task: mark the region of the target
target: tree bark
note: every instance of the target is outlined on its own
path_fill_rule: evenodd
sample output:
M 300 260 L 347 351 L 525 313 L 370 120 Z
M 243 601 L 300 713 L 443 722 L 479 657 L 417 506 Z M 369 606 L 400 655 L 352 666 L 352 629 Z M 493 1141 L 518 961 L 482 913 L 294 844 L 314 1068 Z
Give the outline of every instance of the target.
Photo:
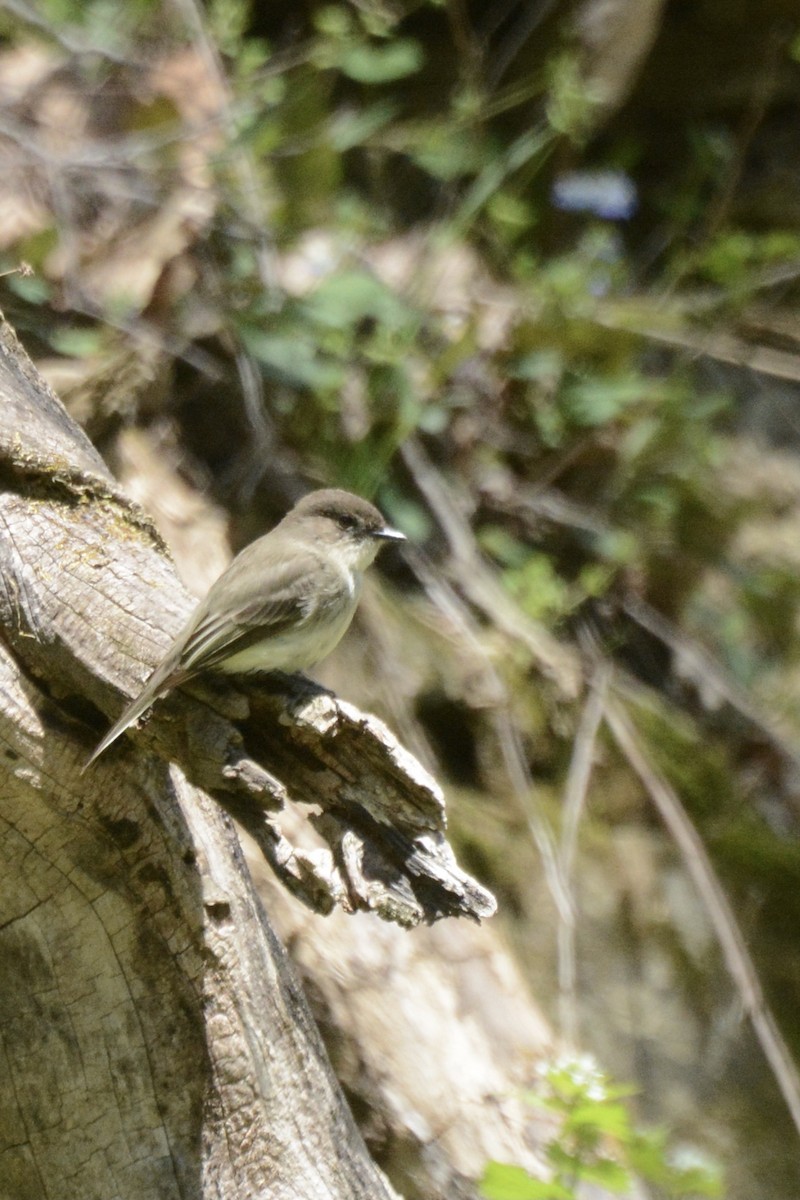
M 553 1135 L 553 1119 L 527 1102 L 538 1062 L 551 1060 L 555 1050 L 553 1033 L 521 977 L 497 922 L 484 925 L 450 920 L 411 932 L 366 913 L 354 919 L 340 910 L 323 918 L 289 894 L 269 869 L 257 847 L 247 838 L 242 840 L 256 886 L 275 929 L 299 972 L 334 1069 L 374 1157 L 407 1200 L 480 1200 L 478 1183 L 489 1160 L 525 1166 L 535 1177 L 548 1178 L 545 1144 Z M 178 474 L 179 453 L 164 454 L 164 428 L 158 416 L 152 424 L 124 429 L 114 441 L 112 453 L 121 479 L 153 515 L 174 556 L 178 572 L 201 595 L 230 559 L 230 548 L 213 502 Z M 409 646 L 410 627 L 375 575 L 370 576 L 358 620 L 343 649 L 322 668 L 327 685 L 369 705 L 370 694 L 384 703 L 401 729 L 414 738 L 413 716 L 397 697 L 411 698 L 415 653 Z M 539 913 L 545 928 L 551 928 L 553 917 L 546 908 Z M 205 530 L 200 554 L 197 529 Z
M 452 912 L 478 917 L 492 912 L 493 900 L 458 869 L 445 841 L 443 805 L 437 787 L 381 726 L 315 688 L 246 688 L 204 689 L 167 698 L 148 726 L 82 776 L 81 766 L 103 724 L 96 712 L 115 713 L 159 658 L 191 606 L 150 523 L 122 495 L 101 460 L 3 326 L 0 336 L 0 796 L 0 1046 L 0 1195 L 14 1200 L 245 1197 L 387 1197 L 394 1194 L 368 1155 L 333 1076 L 300 988 L 252 887 L 232 823 L 218 800 L 241 818 L 286 884 L 316 907 L 368 908 L 408 925 Z M 321 805 L 318 844 L 308 852 L 289 844 L 274 816 L 287 796 Z

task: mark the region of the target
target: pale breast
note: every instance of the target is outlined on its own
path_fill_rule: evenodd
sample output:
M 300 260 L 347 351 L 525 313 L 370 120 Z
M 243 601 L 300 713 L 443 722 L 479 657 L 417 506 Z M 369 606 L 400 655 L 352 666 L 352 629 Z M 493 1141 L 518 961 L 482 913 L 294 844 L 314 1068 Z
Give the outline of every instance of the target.
M 354 578 L 348 572 L 347 586 L 335 599 L 316 606 L 304 621 L 298 623 L 296 627 L 277 636 L 269 636 L 226 659 L 217 668 L 227 673 L 240 673 L 275 670 L 289 673 L 308 669 L 329 655 L 348 629 L 356 609 L 360 587 L 360 578 Z

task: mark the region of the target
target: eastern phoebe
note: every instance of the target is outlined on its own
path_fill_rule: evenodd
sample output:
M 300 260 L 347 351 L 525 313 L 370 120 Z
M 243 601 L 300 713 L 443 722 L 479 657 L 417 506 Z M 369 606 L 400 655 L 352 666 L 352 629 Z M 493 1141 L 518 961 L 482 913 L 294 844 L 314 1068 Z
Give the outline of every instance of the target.
M 310 493 L 300 500 L 272 531 L 248 545 L 217 579 L 142 690 L 95 749 L 86 767 L 125 731 L 157 698 L 208 669 L 232 673 L 256 671 L 298 672 L 314 665 L 332 652 L 348 628 L 357 606 L 363 575 L 385 540 L 405 540 L 403 534 L 386 525 L 379 511 L 368 501 L 342 490 L 326 489 Z

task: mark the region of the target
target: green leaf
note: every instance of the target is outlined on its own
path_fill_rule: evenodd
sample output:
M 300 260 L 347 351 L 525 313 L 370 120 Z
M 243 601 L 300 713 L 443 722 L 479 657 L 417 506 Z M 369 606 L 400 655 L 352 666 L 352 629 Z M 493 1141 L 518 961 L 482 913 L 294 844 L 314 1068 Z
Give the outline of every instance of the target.
M 548 61 L 549 89 L 546 108 L 548 120 L 552 128 L 574 141 L 581 142 L 592 126 L 596 109 L 602 98 L 598 91 L 592 91 L 577 55 L 570 51 Z
M 419 70 L 424 60 L 422 49 L 414 39 L 399 39 L 384 45 L 376 45 L 365 43 L 355 45 L 347 49 L 341 58 L 339 65 L 344 74 L 356 81 L 365 84 L 381 84 L 395 81 L 412 74 Z
M 523 564 L 509 568 L 503 572 L 503 582 L 525 612 L 537 620 L 546 620 L 561 616 L 569 606 L 569 590 L 567 585 L 555 570 L 550 559 L 545 554 L 531 554 Z
M 606 1190 L 614 1192 L 624 1192 L 630 1187 L 631 1181 L 630 1174 L 619 1163 L 607 1158 L 601 1158 L 594 1162 L 583 1164 L 580 1169 L 580 1180 L 587 1182 L 596 1183 Z
M 524 566 L 530 555 L 529 547 L 503 527 L 498 525 L 486 525 L 479 530 L 478 539 L 481 548 L 488 553 L 498 562 L 507 568 L 518 568 Z M 539 1098 L 534 1096 L 532 1102 L 540 1102 Z
M 336 5 L 329 5 L 318 10 L 313 17 L 313 23 L 317 31 L 325 37 L 334 40 L 346 38 L 351 32 L 353 25 L 353 17 L 344 7 Z
M 559 350 L 545 349 L 530 352 L 517 358 L 510 363 L 508 369 L 508 374 L 513 378 L 527 381 L 548 382 L 559 379 L 563 369 L 563 357 Z
M 386 126 L 397 115 L 398 105 L 388 101 L 382 101 L 358 110 L 343 110 L 336 114 L 331 123 L 330 130 L 331 143 L 335 150 L 342 153 L 366 142 L 380 129 Z
M 598 557 L 605 559 L 612 563 L 627 565 L 635 562 L 639 552 L 639 545 L 635 534 L 627 530 L 619 529 L 610 529 L 600 534 L 596 541 L 595 546 Z M 630 1087 L 609 1089 L 609 1097 L 625 1097 L 635 1094 L 636 1089 Z M 602 566 L 601 570 L 605 572 L 607 568 Z
M 3 281 L 10 291 L 28 303 L 36 305 L 47 303 L 53 291 L 50 285 L 41 275 L 27 276 L 16 274 L 8 274 Z
M 558 1183 L 537 1180 L 521 1167 L 491 1161 L 487 1166 L 479 1186 L 482 1194 L 487 1200 L 573 1200 L 573 1193 Z
M 337 389 L 344 382 L 344 367 L 335 361 L 322 359 L 311 344 L 302 338 L 281 334 L 270 334 L 244 325 L 240 330 L 243 343 L 252 355 L 273 374 L 287 382 L 317 390 Z
M 102 330 L 97 327 L 81 328 L 74 328 L 64 327 L 55 330 L 50 340 L 53 348 L 59 354 L 80 359 L 88 357 L 98 352 L 102 344 L 103 338 Z
M 626 409 L 648 397 L 653 397 L 650 382 L 634 376 L 608 379 L 599 378 L 587 379 L 571 384 L 566 393 L 566 401 L 570 415 L 578 425 L 593 426 L 605 424 L 615 419 Z
M 670 1179 L 669 1185 L 675 1197 L 682 1196 L 689 1197 L 704 1196 L 714 1198 L 724 1196 L 722 1173 L 709 1168 L 697 1168 L 674 1172 Z
M 668 1195 L 674 1197 L 690 1197 L 705 1196 L 715 1198 L 723 1195 L 723 1178 L 718 1164 L 696 1151 L 673 1152 L 670 1156 L 664 1133 L 658 1129 L 636 1134 L 627 1148 L 629 1161 L 632 1168 L 641 1178 L 660 1187 Z
M 569 1113 L 566 1119 L 565 1127 L 576 1130 L 589 1129 L 620 1138 L 628 1138 L 631 1134 L 630 1116 L 626 1107 L 621 1104 L 604 1102 L 598 1103 L 589 1102 L 580 1104 Z
M 405 126 L 402 139 L 395 139 L 416 164 L 436 178 L 448 181 L 481 169 L 486 148 L 470 129 L 460 129 L 455 133 L 451 122 L 444 120 L 435 120 L 427 122 L 418 122 Z
M 546 1146 L 547 1158 L 558 1171 L 560 1175 L 575 1178 L 579 1177 L 584 1164 L 586 1148 L 582 1148 L 581 1153 L 572 1153 L 557 1141 L 552 1141 Z
M 489 159 L 468 191 L 458 211 L 452 219 L 453 231 L 463 233 L 488 202 L 493 198 L 504 183 L 518 171 L 532 163 L 541 166 L 553 144 L 553 137 L 548 130 L 533 129 L 525 132 L 511 144 L 503 154 Z
M 515 232 L 528 229 L 535 223 L 533 210 L 531 205 L 509 191 L 500 191 L 487 202 L 487 212 L 492 221 L 499 227 L 505 227 Z
M 339 329 L 351 328 L 367 318 L 373 318 L 379 325 L 396 331 L 411 324 L 414 319 L 413 311 L 388 288 L 375 277 L 364 271 L 342 271 L 325 279 L 307 301 L 306 308 L 312 320 L 330 328 Z

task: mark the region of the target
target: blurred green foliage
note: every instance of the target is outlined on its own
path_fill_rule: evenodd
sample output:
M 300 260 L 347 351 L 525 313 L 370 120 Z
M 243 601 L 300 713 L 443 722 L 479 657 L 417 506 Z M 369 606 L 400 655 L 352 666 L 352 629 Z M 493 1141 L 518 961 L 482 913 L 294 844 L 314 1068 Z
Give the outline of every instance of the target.
M 558 1120 L 558 1130 L 545 1147 L 552 1174 L 547 1181 L 534 1178 L 521 1167 L 494 1162 L 486 1167 L 480 1190 L 486 1200 L 574 1200 L 582 1194 L 582 1185 L 593 1185 L 605 1192 L 630 1194 L 635 1181 L 657 1186 L 660 1197 L 718 1197 L 724 1193 L 719 1169 L 694 1150 L 672 1151 L 662 1131 L 644 1131 L 633 1124 L 625 1098 L 631 1094 L 631 1088 L 613 1085 L 589 1056 L 566 1057 L 542 1066 L 542 1089 L 529 1095 L 528 1102 L 553 1114 Z
M 73 44 L 92 48 L 75 61 L 87 95 L 135 72 L 151 43 L 161 54 L 204 36 L 220 60 L 229 94 L 210 154 L 219 205 L 208 234 L 194 250 L 198 286 L 177 302 L 166 323 L 177 347 L 191 343 L 195 327 L 248 356 L 258 369 L 274 435 L 314 478 L 338 482 L 414 512 L 399 453 L 408 437 L 419 437 L 439 469 L 464 483 L 475 499 L 474 531 L 509 594 L 529 617 L 565 634 L 584 608 L 631 586 L 686 633 L 703 639 L 744 687 L 758 687 L 766 668 L 798 658 L 800 595 L 793 567 L 757 559 L 731 564 L 730 548 L 760 500 L 744 503 L 727 485 L 733 404 L 692 362 L 664 358 L 639 331 L 643 321 L 671 330 L 686 323 L 678 287 L 702 287 L 685 309 L 706 324 L 759 294 L 767 271 L 798 260 L 800 236 L 796 230 L 743 228 L 730 219 L 709 220 L 709 195 L 725 191 L 736 155 L 733 134 L 712 121 L 687 123 L 684 153 L 670 191 L 635 176 L 648 148 L 626 129 L 590 152 L 583 210 L 559 209 L 554 184 L 585 155 L 603 110 L 568 28 L 554 28 L 536 68 L 491 85 L 475 42 L 456 51 L 445 5 L 433 1 L 311 4 L 291 26 L 291 35 L 246 0 L 212 0 L 195 26 L 157 0 L 121 5 L 113 0 L 45 0 L 34 36 L 45 39 L 49 21 L 58 54 Z M 116 292 L 64 320 L 71 294 L 48 270 L 75 232 L 58 223 L 85 198 L 86 180 L 75 174 L 76 201 L 5 253 L 4 267 L 24 256 L 38 271 L 34 278 L 6 276 L 15 320 L 55 353 L 79 358 L 103 352 L 110 326 L 124 329 L 142 316 L 122 277 Z M 153 206 L 179 160 L 182 130 L 177 106 L 170 96 L 131 86 L 116 112 L 122 160 L 131 134 L 129 170 Z M 482 497 L 498 473 L 521 495 L 553 488 L 573 505 L 574 521 L 510 520 Z M 643 215 L 598 216 L 590 172 L 597 167 L 630 170 Z M 705 592 L 714 573 L 732 581 L 722 614 Z M 642 287 L 642 251 L 656 234 L 664 245 Z M 32 32 L 8 11 L 1 17 L 7 38 L 24 42 Z M 264 239 L 284 275 L 264 289 Z M 267 229 L 258 228 L 247 190 L 266 196 Z M 440 295 L 440 282 L 455 268 L 458 282 Z M 396 260 L 387 274 L 380 255 Z
M 41 352 L 89 362 L 113 350 L 120 335 L 158 335 L 182 372 L 174 410 L 201 477 L 233 508 L 242 473 L 270 481 L 278 459 L 309 480 L 342 484 L 371 496 L 449 571 L 444 534 L 402 452 L 414 437 L 434 470 L 459 498 L 485 563 L 521 613 L 575 648 L 575 630 L 591 624 L 607 652 L 662 696 L 640 723 L 659 761 L 748 897 L 750 865 L 758 887 L 773 873 L 793 886 L 797 846 L 762 825 L 734 825 L 751 794 L 736 782 L 744 765 L 756 774 L 767 754 L 698 700 L 687 703 L 665 660 L 631 637 L 624 604 L 633 597 L 667 620 L 677 639 L 701 641 L 761 714 L 778 706 L 793 739 L 800 733 L 800 707 L 790 669 L 800 658 L 800 585 L 790 548 L 743 550 L 750 524 L 780 515 L 791 501 L 742 467 L 737 427 L 743 380 L 727 367 L 749 362 L 737 320 L 756 304 L 762 323 L 773 278 L 783 278 L 780 303 L 797 306 L 798 223 L 759 216 L 742 182 L 750 108 L 728 115 L 729 96 L 703 110 L 693 84 L 691 109 L 659 114 L 658 83 L 615 123 L 591 78 L 574 27 L 558 13 L 510 71 L 493 71 L 502 48 L 479 5 L 399 0 L 259 6 L 244 0 L 212 0 L 200 11 L 151 0 L 41 0 L 31 22 L 9 7 L 0 12 L 6 46 L 46 45 L 87 107 L 90 154 L 80 137 L 48 161 L 52 221 L 26 231 L 2 252 L 0 270 L 27 259 L 37 274 L 2 278 L 7 315 Z M 656 1177 L 663 1147 L 648 1154 L 610 1094 L 590 1107 L 587 1144 L 578 1099 L 554 1075 L 551 1099 L 574 1159 L 552 1160 L 559 1184 L 539 1185 L 512 1167 L 488 1181 L 487 1196 L 571 1195 L 571 1174 L 592 1167 L 605 1187 L 632 1170 L 679 1196 L 677 1176 Z M 112 247 L 188 186 L 213 208 L 174 250 L 193 280 L 185 289 L 135 292 L 136 249 L 105 293 L 88 287 L 107 226 Z M 531 654 L 514 644 L 499 651 L 534 766 L 556 793 L 568 768 L 576 708 L 531 670 Z M 174 93 L 148 76 L 152 64 L 185 47 L 221 72 L 188 121 Z M 636 201 L 628 213 L 604 208 L 598 175 L 620 173 Z M 576 208 L 559 201 L 558 183 L 573 176 L 584 198 Z M 624 1144 L 626 1158 L 600 1166 L 608 1137 Z M 253 367 L 260 387 L 243 396 L 241 360 Z M 269 432 L 269 455 L 254 436 L 256 406 Z M 184 154 L 200 129 L 199 161 L 185 169 Z M 257 487 L 249 487 L 245 502 L 263 526 Z M 249 438 L 260 461 L 242 467 Z M 718 364 L 713 337 L 726 339 Z M 792 347 L 791 330 L 773 340 Z

